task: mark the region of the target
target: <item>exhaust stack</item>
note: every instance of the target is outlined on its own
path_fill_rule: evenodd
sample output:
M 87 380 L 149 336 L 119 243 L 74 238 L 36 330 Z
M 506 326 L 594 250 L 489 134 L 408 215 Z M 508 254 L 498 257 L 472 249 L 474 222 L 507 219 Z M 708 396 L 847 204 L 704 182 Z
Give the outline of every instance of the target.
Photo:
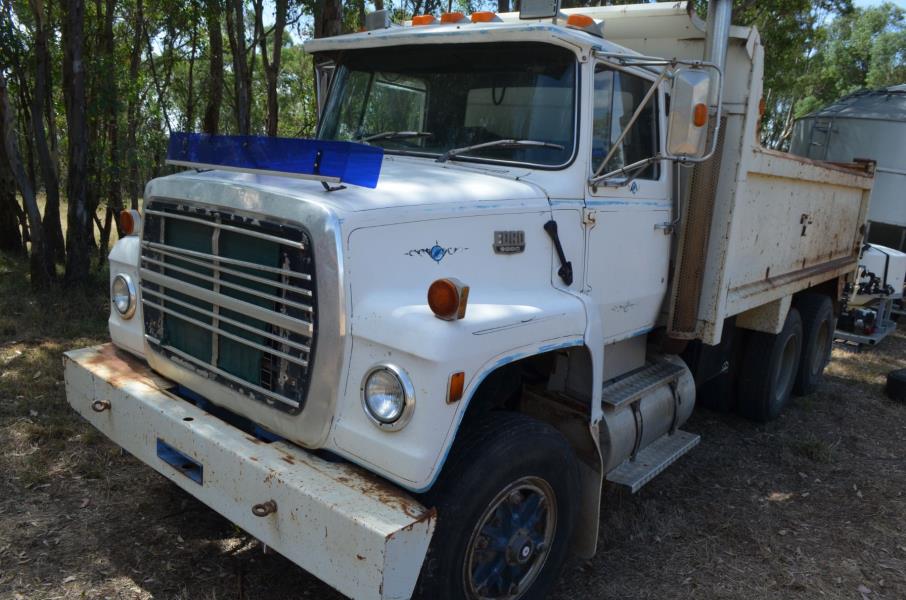
M 707 25 L 705 45 L 704 60 L 715 63 L 723 73 L 725 69 L 730 28 L 732 24 L 732 0 L 711 0 L 708 5 Z M 712 103 L 717 101 L 718 90 L 712 85 L 711 96 Z

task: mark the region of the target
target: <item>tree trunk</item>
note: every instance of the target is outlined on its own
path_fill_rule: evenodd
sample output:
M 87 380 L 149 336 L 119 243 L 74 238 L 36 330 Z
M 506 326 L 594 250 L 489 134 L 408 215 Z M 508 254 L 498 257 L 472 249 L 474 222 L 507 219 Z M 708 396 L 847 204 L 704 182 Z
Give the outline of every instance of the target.
M 136 144 L 136 134 L 139 99 L 139 92 L 135 88 L 141 63 L 142 45 L 142 40 L 144 36 L 144 23 L 143 0 L 136 0 L 136 5 L 133 26 L 133 33 L 129 72 L 130 76 L 130 83 L 133 87 L 129 93 L 127 112 L 127 145 L 129 174 L 130 204 L 132 209 L 138 210 L 139 206 L 138 198 L 139 194 L 138 169 L 138 164 Z
M 383 0 L 374 0 L 374 6 L 376 11 L 378 10 L 382 10 L 384 9 L 384 5 Z
M 271 60 L 268 59 L 267 37 L 264 30 L 262 14 L 263 10 L 263 0 L 255 2 L 257 34 L 259 41 L 263 66 L 265 72 L 266 82 L 267 113 L 266 130 L 267 136 L 276 136 L 278 129 L 278 95 L 277 90 L 281 59 L 284 32 L 287 18 L 288 0 L 276 0 L 275 7 L 275 24 L 273 30 L 273 50 Z
M 49 146 L 43 117 L 47 111 L 45 104 L 50 94 L 51 81 L 50 58 L 48 46 L 48 32 L 49 28 L 43 0 L 33 0 L 31 4 L 35 21 L 35 40 L 34 49 L 36 66 L 31 111 L 31 122 L 40 170 L 45 192 L 45 203 L 43 225 L 47 250 L 56 261 L 63 262 L 65 258 L 65 249 L 60 216 L 60 199 L 59 180 L 56 161 Z
M 54 265 L 52 257 L 47 251 L 40 214 L 34 192 L 21 160 L 16 139 L 17 135 L 13 125 L 12 112 L 8 98 L 6 78 L 0 70 L 0 138 L 2 138 L 3 150 L 8 166 L 18 186 L 27 210 L 31 244 L 30 268 L 32 285 L 36 288 L 46 288 L 54 278 Z
M 497 13 L 505 13 L 510 11 L 509 0 L 497 0 Z
M 103 42 L 105 57 L 105 62 L 109 67 L 106 79 L 107 133 L 109 151 L 108 192 L 107 204 L 108 222 L 110 213 L 117 215 L 123 208 L 121 177 L 121 162 L 118 127 L 119 107 L 120 106 L 117 80 L 115 76 L 116 70 L 115 42 L 113 30 L 115 0 L 106 0 L 106 7 Z M 107 225 L 101 232 L 99 251 L 102 265 L 109 246 L 111 228 Z M 118 236 L 122 236 L 122 232 L 119 227 L 119 220 L 115 219 Z
M 223 91 L 223 47 L 220 15 L 221 17 L 221 7 L 220 0 L 206 0 L 206 17 L 209 40 L 209 70 L 207 82 L 207 100 L 202 127 L 204 132 L 213 135 L 217 134 L 219 130 L 220 113 Z
M 314 17 L 314 37 L 318 38 L 340 35 L 342 26 L 342 5 L 341 0 L 323 0 L 319 3 L 319 9 L 316 9 Z
M 83 56 L 85 0 L 67 0 L 64 8 L 63 47 L 64 98 L 67 118 L 68 146 L 67 213 L 67 255 L 65 280 L 68 285 L 84 285 L 88 280 L 90 272 L 89 229 L 92 223 L 87 206 L 88 197 L 88 163 L 85 74 Z
M 194 68 L 196 60 L 198 33 L 198 0 L 192 0 L 192 30 L 190 42 L 191 47 L 188 66 L 187 89 L 187 94 L 185 120 L 185 131 L 193 131 L 195 127 L 195 106 L 194 83 Z
M 1 143 L 0 148 L 0 250 L 15 253 L 22 253 L 25 248 L 21 230 L 19 226 L 18 204 L 16 194 L 16 180 L 10 167 L 11 163 L 5 150 L 6 143 Z
M 250 131 L 250 92 L 248 84 L 249 70 L 245 33 L 244 4 L 243 0 L 228 0 L 226 15 L 227 28 L 232 57 L 234 80 L 234 97 L 238 134 L 243 135 L 248 135 Z

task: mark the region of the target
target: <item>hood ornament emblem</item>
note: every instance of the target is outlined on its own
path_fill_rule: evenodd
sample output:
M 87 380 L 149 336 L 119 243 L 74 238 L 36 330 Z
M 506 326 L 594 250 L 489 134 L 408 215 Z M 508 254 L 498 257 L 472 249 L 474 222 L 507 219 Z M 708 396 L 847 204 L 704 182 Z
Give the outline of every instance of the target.
M 468 248 L 460 247 L 447 247 L 441 246 L 437 240 L 432 247 L 428 248 L 412 249 L 405 253 L 408 256 L 426 256 L 439 263 L 447 256 L 468 250 Z

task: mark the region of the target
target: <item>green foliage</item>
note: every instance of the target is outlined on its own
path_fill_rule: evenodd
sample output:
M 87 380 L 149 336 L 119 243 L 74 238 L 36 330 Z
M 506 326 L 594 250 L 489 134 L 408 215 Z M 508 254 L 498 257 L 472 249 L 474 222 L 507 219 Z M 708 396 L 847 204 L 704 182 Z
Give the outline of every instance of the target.
M 802 95 L 795 105 L 795 116 L 800 117 L 822 107 L 840 97 L 862 88 L 880 88 L 906 82 L 906 12 L 890 3 L 886 3 L 877 7 L 859 8 L 834 20 L 825 27 L 811 57 L 809 70 L 797 78 L 797 85 Z

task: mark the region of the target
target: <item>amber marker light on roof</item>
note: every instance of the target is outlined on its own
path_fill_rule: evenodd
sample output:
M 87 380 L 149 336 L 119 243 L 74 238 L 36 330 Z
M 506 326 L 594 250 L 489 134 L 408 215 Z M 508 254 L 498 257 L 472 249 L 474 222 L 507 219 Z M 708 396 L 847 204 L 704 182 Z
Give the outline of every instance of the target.
M 434 281 L 428 290 L 427 298 L 430 309 L 437 317 L 443 320 L 456 320 L 464 318 L 468 299 L 469 287 L 454 278 L 447 278 Z
M 594 19 L 586 15 L 580 14 L 573 14 L 568 16 L 567 21 L 567 25 L 569 26 L 581 28 L 589 27 L 595 25 Z
M 489 11 L 479 11 L 471 14 L 470 18 L 473 23 L 482 23 L 491 22 L 499 20 L 496 13 Z
M 429 25 L 434 23 L 435 17 L 429 14 L 419 15 L 413 16 L 412 21 L 412 25 L 415 26 Z
M 440 20 L 441 24 L 450 24 L 457 23 L 461 21 L 465 18 L 463 13 L 459 12 L 450 12 L 446 13 L 443 13 Z

